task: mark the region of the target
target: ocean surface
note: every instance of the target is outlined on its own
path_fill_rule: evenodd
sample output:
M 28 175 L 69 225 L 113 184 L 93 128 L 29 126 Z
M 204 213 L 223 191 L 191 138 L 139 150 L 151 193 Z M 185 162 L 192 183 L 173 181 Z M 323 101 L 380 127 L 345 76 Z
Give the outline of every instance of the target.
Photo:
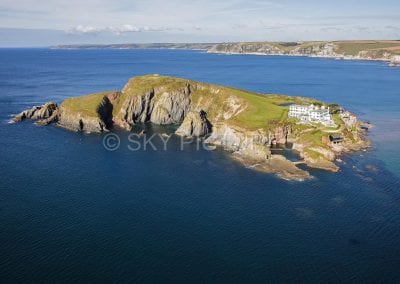
M 161 50 L 61 50 L 39 49 L 0 49 L 0 282 L 46 283 L 99 282 L 231 282 L 388 283 L 400 283 L 400 68 L 391 68 L 380 62 L 352 61 L 298 57 L 281 57 L 207 54 L 199 51 Z M 225 152 L 198 150 L 195 144 L 185 144 L 181 152 L 179 139 L 173 136 L 167 150 L 153 149 L 129 151 L 128 133 L 118 133 L 122 144 L 114 151 L 107 151 L 103 145 L 103 135 L 91 135 L 69 132 L 54 126 L 40 127 L 29 121 L 18 124 L 9 124 L 10 117 L 22 110 L 51 100 L 60 102 L 66 98 L 100 91 L 121 89 L 129 77 L 154 73 L 176 76 L 260 92 L 305 96 L 340 104 L 374 125 L 369 135 L 373 142 L 372 150 L 344 156 L 340 172 L 336 174 L 311 169 L 314 179 L 306 182 L 290 182 L 244 168 L 231 160 Z M 145 125 L 149 132 L 172 132 L 174 128 Z

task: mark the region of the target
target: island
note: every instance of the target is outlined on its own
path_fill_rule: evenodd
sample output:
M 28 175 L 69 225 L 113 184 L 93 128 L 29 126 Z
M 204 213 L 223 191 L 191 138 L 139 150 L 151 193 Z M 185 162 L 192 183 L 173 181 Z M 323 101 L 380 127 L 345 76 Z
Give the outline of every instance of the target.
M 154 74 L 131 78 L 121 91 L 111 91 L 69 98 L 58 105 L 52 101 L 26 110 L 15 116 L 14 121 L 19 122 L 25 119 L 35 119 L 40 126 L 52 123 L 69 130 L 91 133 L 103 133 L 119 128 L 130 132 L 135 124 L 151 123 L 162 125 L 173 124 L 177 126 L 175 134 L 184 137 L 198 137 L 208 143 L 229 152 L 234 159 L 249 168 L 268 173 L 273 173 L 286 180 L 303 180 L 312 178 L 308 168 L 315 168 L 337 172 L 339 157 L 344 153 L 366 149 L 370 143 L 365 134 L 369 125 L 358 120 L 356 116 L 336 104 L 329 104 L 308 98 L 271 94 L 259 94 L 235 88 L 215 85 L 184 79 Z M 288 145 L 299 154 L 300 160 L 296 162 L 289 161 L 284 156 L 271 151 L 277 145 Z M 299 164 L 304 164 L 308 167 L 300 167 Z
M 209 53 L 232 54 L 274 55 L 303 56 L 341 59 L 358 60 L 376 60 L 388 62 L 390 66 L 400 66 L 400 40 L 348 40 L 346 41 L 310 41 L 288 42 L 237 42 L 215 43 L 158 43 L 136 44 L 119 44 L 97 45 L 61 45 L 52 47 L 58 49 L 182 49 L 203 50 Z

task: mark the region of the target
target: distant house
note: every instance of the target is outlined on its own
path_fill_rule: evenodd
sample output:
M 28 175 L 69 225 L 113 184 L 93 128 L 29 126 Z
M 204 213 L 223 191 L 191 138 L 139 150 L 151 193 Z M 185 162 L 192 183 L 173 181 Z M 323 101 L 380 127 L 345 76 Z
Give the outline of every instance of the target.
M 331 116 L 329 107 L 321 106 L 321 107 L 313 105 L 314 104 L 308 105 L 300 105 L 294 104 L 289 106 L 289 110 L 288 117 L 293 118 L 299 119 L 303 123 L 321 123 L 326 126 L 333 126 L 335 125 Z

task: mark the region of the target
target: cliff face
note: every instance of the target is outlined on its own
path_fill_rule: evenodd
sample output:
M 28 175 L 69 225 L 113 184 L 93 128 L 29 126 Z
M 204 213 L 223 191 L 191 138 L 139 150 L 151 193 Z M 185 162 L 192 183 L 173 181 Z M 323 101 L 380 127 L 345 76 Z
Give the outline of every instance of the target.
M 58 118 L 58 125 L 64 128 L 74 131 L 81 131 L 89 133 L 94 132 L 102 132 L 107 130 L 106 125 L 99 117 L 85 117 L 78 114 L 74 114 L 66 111 L 64 107 L 60 107 L 60 114 Z
M 67 102 L 62 103 L 59 109 L 58 120 L 58 125 L 62 127 L 73 131 L 94 132 L 100 132 L 107 131 L 112 128 L 113 124 L 112 114 L 113 110 L 113 104 L 120 94 L 119 92 L 112 92 L 108 93 L 102 93 L 95 96 L 98 101 L 91 112 L 86 111 L 83 109 L 75 109 L 74 103 L 66 101 Z
M 182 123 L 176 132 L 177 135 L 189 137 L 194 136 L 200 137 L 209 134 L 212 130 L 212 126 L 210 122 L 209 122 L 207 118 L 207 113 L 202 110 L 198 112 L 196 111 L 190 111 L 185 117 Z
M 217 44 L 208 49 L 208 53 L 224 53 L 243 54 L 250 53 L 271 54 L 284 54 L 284 50 L 280 49 L 280 48 L 269 43 L 220 43 L 222 44 Z
M 132 125 L 139 122 L 151 122 L 157 124 L 174 124 L 182 122 L 182 121 L 190 109 L 190 98 L 191 90 L 188 84 L 186 86 L 173 90 L 167 91 L 162 86 L 157 88 L 152 88 L 145 93 L 131 96 L 128 95 L 121 104 L 116 115 L 125 123 Z M 122 93 L 129 94 L 135 91 L 133 86 L 129 83 L 123 88 Z
M 395 55 L 397 56 L 393 56 L 391 59 L 390 65 L 393 66 L 400 66 L 400 55 Z
M 266 172 L 275 173 L 284 178 L 302 180 L 310 177 L 308 172 L 298 168 L 284 157 L 271 154 L 271 145 L 279 144 L 294 143 L 294 147 L 309 166 L 337 171 L 337 167 L 333 162 L 337 154 L 351 147 L 346 146 L 341 149 L 331 147 L 329 143 L 324 142 L 328 134 L 320 130 L 320 126 L 299 126 L 287 117 L 287 107 L 282 106 L 282 103 L 316 102 L 309 99 L 293 97 L 260 95 L 237 89 L 206 84 L 183 79 L 154 75 L 132 78 L 120 92 L 109 92 L 68 99 L 59 106 L 53 103 L 48 103 L 40 107 L 35 107 L 16 116 L 15 120 L 19 121 L 25 118 L 39 119 L 44 124 L 57 121 L 59 126 L 75 131 L 94 132 L 104 132 L 116 127 L 131 130 L 135 124 L 150 122 L 156 124 L 179 124 L 176 134 L 185 137 L 204 137 L 206 143 L 216 145 L 232 153 L 232 157 L 248 167 Z M 348 127 L 357 129 L 357 123 L 349 115 L 348 121 L 337 129 L 342 132 L 341 127 L 347 128 L 347 133 L 351 133 Z M 351 134 L 352 142 L 359 136 Z
M 319 42 L 303 44 L 299 43 L 294 43 L 287 45 L 280 43 L 267 43 L 269 42 L 261 43 L 237 43 L 217 44 L 210 48 L 207 52 L 214 53 L 221 53 L 244 54 L 253 54 L 276 55 L 286 55 L 309 56 L 336 56 L 340 55 L 335 52 L 337 48 L 335 44 L 326 42 Z
M 389 61 L 394 62 L 400 54 L 400 41 L 334 41 L 332 42 L 296 42 L 290 43 L 268 42 L 252 42 L 230 43 L 225 43 L 217 44 L 208 49 L 208 53 L 252 54 L 269 55 L 282 55 L 305 56 L 326 57 L 352 59 L 377 60 Z

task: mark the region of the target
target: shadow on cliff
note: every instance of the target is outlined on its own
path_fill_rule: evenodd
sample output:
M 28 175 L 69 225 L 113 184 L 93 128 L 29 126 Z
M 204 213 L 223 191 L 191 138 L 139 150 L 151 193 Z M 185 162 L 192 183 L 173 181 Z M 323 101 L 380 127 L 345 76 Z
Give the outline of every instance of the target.
M 111 129 L 113 126 L 113 105 L 110 100 L 107 96 L 105 96 L 102 101 L 97 110 L 97 114 L 98 113 L 101 120 L 104 124 L 105 125 L 100 125 L 103 131 L 103 128 L 107 129 Z

